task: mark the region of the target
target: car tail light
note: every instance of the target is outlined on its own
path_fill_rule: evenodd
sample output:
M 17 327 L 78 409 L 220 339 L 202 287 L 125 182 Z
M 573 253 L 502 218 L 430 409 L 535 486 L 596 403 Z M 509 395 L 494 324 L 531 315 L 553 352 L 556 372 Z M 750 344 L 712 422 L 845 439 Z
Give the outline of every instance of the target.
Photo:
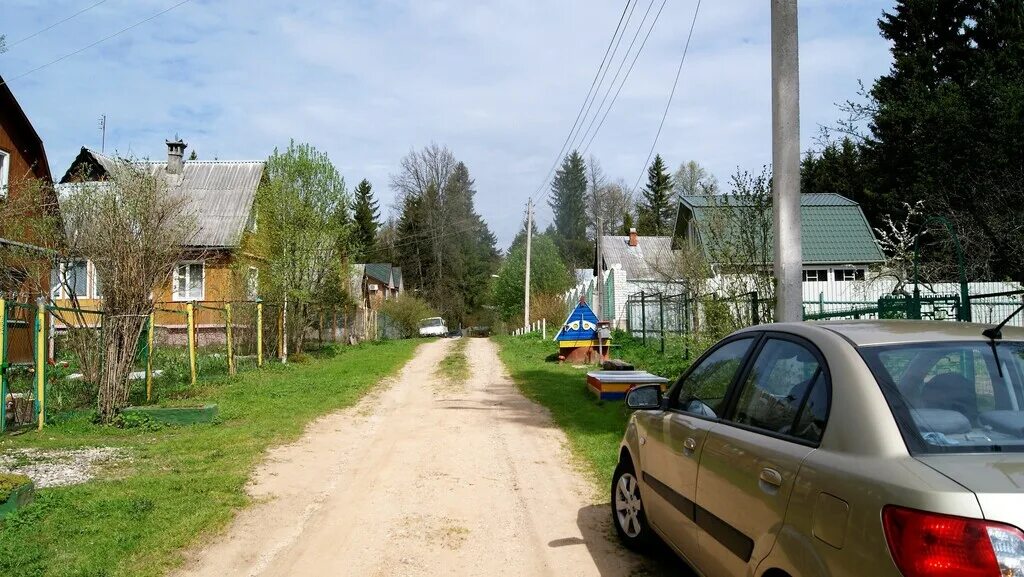
M 982 520 L 938 514 L 888 505 L 883 511 L 883 525 L 890 552 L 895 563 L 905 577 L 1024 577 L 1024 534 L 1016 527 Z

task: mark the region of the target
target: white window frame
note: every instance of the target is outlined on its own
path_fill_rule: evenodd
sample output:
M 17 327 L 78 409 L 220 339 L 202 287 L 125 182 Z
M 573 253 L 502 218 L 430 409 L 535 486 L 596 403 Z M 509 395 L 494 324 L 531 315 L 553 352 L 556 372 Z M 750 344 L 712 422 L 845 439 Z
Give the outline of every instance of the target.
M 866 270 L 858 267 L 853 267 L 849 268 L 837 268 L 833 271 L 835 282 L 854 282 L 860 280 L 864 280 L 866 277 Z M 849 278 L 847 278 L 847 274 L 853 275 Z M 858 273 L 860 274 L 861 278 L 857 278 Z
M 99 291 L 99 285 L 98 274 L 94 263 L 90 260 L 88 263 L 89 287 L 89 293 L 91 297 L 96 300 L 100 300 L 103 298 Z
M 0 199 L 7 198 L 9 187 L 9 181 L 11 158 L 11 154 L 1 149 L 0 150 Z
M 205 271 L 206 273 L 205 261 L 199 260 L 193 260 L 189 261 L 180 261 L 175 264 L 174 270 L 172 276 L 172 301 L 177 302 L 183 302 L 200 301 L 205 300 Z M 188 288 L 192 283 L 190 277 L 191 265 L 201 265 L 202 277 L 200 281 L 199 293 L 198 297 L 190 292 Z M 185 278 L 186 294 L 182 295 L 178 290 L 179 282 L 179 271 L 184 265 L 186 276 Z
M 76 259 L 58 263 L 57 283 L 51 287 L 52 299 L 70 299 L 71 295 L 65 289 L 64 285 L 67 278 L 69 267 L 73 267 L 75 263 L 85 262 L 86 266 L 85 272 L 86 286 L 86 290 L 84 294 L 74 296 L 79 299 L 89 299 L 91 296 L 91 288 L 90 277 L 91 261 L 83 259 Z
M 827 268 L 809 268 L 807 269 L 803 269 L 803 282 L 827 282 L 829 279 L 829 272 Z M 806 278 L 808 273 L 812 272 L 816 274 L 823 272 L 825 273 L 825 279 L 810 279 Z

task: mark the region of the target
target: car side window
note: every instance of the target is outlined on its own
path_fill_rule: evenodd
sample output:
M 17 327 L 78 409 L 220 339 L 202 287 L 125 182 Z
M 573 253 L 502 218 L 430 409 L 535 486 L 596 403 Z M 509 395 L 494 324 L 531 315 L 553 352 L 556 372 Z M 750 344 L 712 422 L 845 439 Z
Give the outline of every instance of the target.
M 723 405 L 730 385 L 733 381 L 755 338 L 753 337 L 734 340 L 721 346 L 698 364 L 685 378 L 681 385 L 680 392 L 674 401 L 672 408 L 699 415 L 715 418 L 723 412 Z
M 803 345 L 788 340 L 769 338 L 761 349 L 753 366 L 742 387 L 732 420 L 737 423 L 755 427 L 766 431 L 798 437 L 813 442 L 819 442 L 828 410 L 828 388 L 825 375 L 817 357 Z

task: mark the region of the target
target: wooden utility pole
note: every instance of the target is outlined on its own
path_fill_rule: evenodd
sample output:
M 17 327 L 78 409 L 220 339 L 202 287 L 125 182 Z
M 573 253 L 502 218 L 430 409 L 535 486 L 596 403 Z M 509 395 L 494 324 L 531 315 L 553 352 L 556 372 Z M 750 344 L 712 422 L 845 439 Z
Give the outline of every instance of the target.
M 527 205 L 526 246 L 525 267 L 524 306 L 524 321 L 523 325 L 525 330 L 528 330 L 530 321 L 530 295 L 531 273 L 531 254 L 532 232 L 532 198 L 529 198 Z

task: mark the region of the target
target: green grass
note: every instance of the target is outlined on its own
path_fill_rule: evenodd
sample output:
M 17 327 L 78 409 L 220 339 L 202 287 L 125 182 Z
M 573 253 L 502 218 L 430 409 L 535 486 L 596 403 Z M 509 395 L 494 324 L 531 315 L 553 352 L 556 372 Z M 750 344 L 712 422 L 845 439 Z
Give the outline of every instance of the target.
M 122 447 L 130 459 L 97 480 L 71 487 L 38 490 L 35 502 L 0 522 L 0 574 L 6 576 L 86 576 L 161 575 L 181 561 L 181 548 L 205 540 L 229 522 L 235 511 L 249 503 L 243 487 L 267 447 L 296 439 L 309 421 L 325 413 L 354 404 L 370 388 L 410 359 L 419 341 L 384 341 L 330 350 L 305 363 L 271 366 L 259 372 L 246 372 L 235 378 L 203 383 L 190 393 L 178 395 L 172 402 L 184 404 L 218 403 L 220 410 L 219 423 L 178 428 L 120 428 L 91 425 L 87 415 L 74 416 L 39 433 L 29 432 L 0 440 L 0 451 L 30 447 L 56 449 L 98 446 Z
M 0 504 L 6 502 L 10 496 L 12 491 L 28 483 L 30 479 L 24 475 L 5 473 L 0 473 Z
M 600 401 L 586 387 L 586 373 L 594 367 L 579 369 L 555 362 L 557 348 L 552 341 L 544 341 L 534 335 L 520 337 L 502 336 L 492 338 L 500 345 L 500 356 L 516 383 L 524 394 L 549 409 L 555 422 L 567 435 L 572 452 L 580 461 L 593 480 L 603 489 L 609 484 L 618 457 L 618 448 L 630 414 L 622 401 Z M 615 349 L 615 356 L 633 363 L 638 369 L 645 370 L 664 376 L 674 381 L 690 364 L 681 352 L 686 343 L 676 343 L 678 351 L 664 355 L 660 353 L 656 343 L 645 347 L 640 340 L 619 332 L 612 341 L 621 345 Z M 691 359 L 695 359 L 703 350 L 704 344 L 691 342 Z
M 558 353 L 554 342 L 541 340 L 538 336 L 513 337 L 509 336 L 492 337 L 500 346 L 500 357 L 518 386 L 525 395 L 549 409 L 555 422 L 567 435 L 571 451 L 594 482 L 603 489 L 609 485 L 617 459 L 618 446 L 630 415 L 621 401 L 599 401 L 586 387 L 586 372 L 593 369 L 576 369 L 569 365 L 550 361 Z
M 465 351 L 467 344 L 467 338 L 459 338 L 451 348 L 444 359 L 440 362 L 435 373 L 439 378 L 446 380 L 449 384 L 462 384 L 469 378 L 470 374 L 468 361 Z

